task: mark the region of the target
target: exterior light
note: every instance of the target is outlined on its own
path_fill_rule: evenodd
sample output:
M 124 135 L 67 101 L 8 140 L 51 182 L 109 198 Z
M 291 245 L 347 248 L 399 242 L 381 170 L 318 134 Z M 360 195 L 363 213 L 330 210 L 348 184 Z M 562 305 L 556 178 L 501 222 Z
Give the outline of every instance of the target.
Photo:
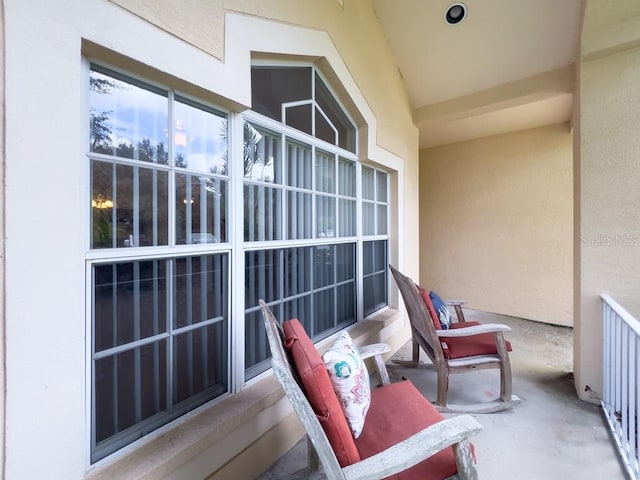
M 446 11 L 445 18 L 446 22 L 451 25 L 456 25 L 462 22 L 466 16 L 467 10 L 465 4 L 460 2 L 458 2 L 449 6 Z
M 110 199 L 106 199 L 101 195 L 97 195 L 96 199 L 92 199 L 92 206 L 93 208 L 104 209 L 113 208 L 114 204 L 112 200 Z

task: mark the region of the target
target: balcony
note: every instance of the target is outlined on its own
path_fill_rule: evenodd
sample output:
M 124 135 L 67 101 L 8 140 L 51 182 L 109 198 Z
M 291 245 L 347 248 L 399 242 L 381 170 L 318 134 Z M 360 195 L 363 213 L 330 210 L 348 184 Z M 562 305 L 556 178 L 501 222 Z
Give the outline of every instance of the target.
M 558 478 L 565 480 L 587 478 L 608 479 L 625 478 L 625 468 L 621 463 L 601 409 L 598 404 L 581 401 L 576 396 L 572 373 L 573 359 L 573 330 L 512 317 L 467 310 L 465 316 L 487 323 L 505 323 L 514 329 L 505 336 L 515 346 L 511 356 L 513 375 L 513 390 L 524 401 L 509 411 L 475 416 L 485 429 L 474 439 L 478 461 L 478 472 L 481 479 L 492 480 L 512 478 L 536 480 Z M 499 396 L 499 377 L 496 371 L 481 371 L 451 376 L 448 396 L 452 403 L 475 403 Z M 429 398 L 436 398 L 436 373 L 427 366 L 416 369 L 400 367 L 388 361 L 390 375 L 398 379 L 403 376 L 410 380 Z M 302 467 L 306 459 L 306 442 L 302 441 L 257 480 L 274 480 L 293 472 Z M 392 357 L 408 359 L 411 351 L 408 343 Z M 326 478 L 318 472 L 309 480 L 320 480 Z

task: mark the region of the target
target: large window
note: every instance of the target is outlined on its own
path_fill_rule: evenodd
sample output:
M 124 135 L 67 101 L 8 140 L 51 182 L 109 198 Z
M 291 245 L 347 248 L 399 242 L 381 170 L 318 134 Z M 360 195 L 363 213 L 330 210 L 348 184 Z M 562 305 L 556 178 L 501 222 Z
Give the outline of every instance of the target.
M 357 154 L 357 129 L 315 66 L 255 66 L 252 70 L 253 110 L 233 115 L 167 88 L 94 64 L 89 72 L 89 211 L 87 269 L 90 296 L 92 461 L 96 461 L 207 401 L 235 392 L 270 367 L 270 355 L 257 300 L 265 299 L 280 319 L 298 317 L 315 341 L 328 337 L 387 305 L 388 214 L 388 173 L 362 164 Z
M 200 244 L 225 242 L 227 238 L 227 120 L 224 114 L 182 97 L 168 89 L 161 89 L 97 66 L 91 66 L 89 82 L 90 110 L 90 143 L 89 147 L 91 220 L 89 265 L 91 281 L 92 381 L 92 460 L 97 460 L 187 411 L 229 390 L 229 299 L 229 253 L 219 248 L 203 251 Z

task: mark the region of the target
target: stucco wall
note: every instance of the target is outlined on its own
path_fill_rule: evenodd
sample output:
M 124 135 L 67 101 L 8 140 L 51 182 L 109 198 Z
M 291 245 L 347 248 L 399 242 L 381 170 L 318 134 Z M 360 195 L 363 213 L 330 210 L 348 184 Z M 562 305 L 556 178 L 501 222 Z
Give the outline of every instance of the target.
M 577 290 L 575 309 L 578 320 L 575 333 L 574 351 L 576 386 L 579 395 L 585 397 L 584 388 L 587 384 L 600 395 L 602 391 L 602 310 L 600 294 L 608 293 L 634 316 L 640 319 L 640 298 L 638 294 L 640 282 L 640 173 L 640 137 L 638 133 L 640 126 L 640 98 L 637 93 L 640 80 L 640 3 L 630 0 L 617 2 L 587 2 L 582 37 L 582 57 L 579 68 L 579 101 L 576 112 L 580 127 L 579 138 L 576 144 L 576 164 L 581 167 L 576 180 L 580 185 L 579 224 L 580 237 L 575 239 L 579 262 L 576 266 Z
M 405 258 L 413 258 L 418 248 L 418 209 L 409 208 L 405 205 L 414 205 L 418 190 L 417 160 L 418 156 L 418 134 L 413 123 L 411 109 L 397 69 L 392 67 L 395 61 L 381 32 L 371 2 L 367 1 L 339 2 L 335 0 L 314 1 L 312 8 L 308 2 L 289 0 L 262 2 L 252 0 L 218 0 L 210 2 L 189 1 L 177 3 L 171 0 L 148 2 L 144 0 L 109 0 L 130 12 L 190 43 L 211 55 L 224 61 L 226 55 L 224 39 L 224 11 L 238 12 L 262 18 L 273 19 L 327 32 L 335 45 L 374 114 L 377 126 L 376 143 L 405 160 L 406 169 L 400 182 L 402 195 L 397 204 L 403 213 L 402 218 L 396 218 L 392 209 L 391 218 L 392 226 L 397 226 L 404 234 L 401 241 L 402 249 L 398 249 L 397 238 L 392 239 L 393 250 L 398 251 L 398 257 L 392 255 L 391 262 L 404 265 Z M 409 261 L 406 268 L 409 274 L 418 276 L 417 262 Z M 394 295 L 392 304 L 397 305 L 398 299 Z M 375 75 L 371 70 L 375 64 Z
M 421 203 L 420 250 L 421 283 L 446 297 L 466 299 L 470 308 L 563 325 L 572 325 L 572 241 L 573 233 L 572 160 L 572 135 L 566 123 L 423 150 L 420 154 Z
M 415 276 L 418 232 L 418 136 L 398 73 L 369 1 L 345 2 L 344 9 L 336 0 L 251 2 L 167 2 L 87 0 L 62 0 L 58 2 L 5 1 L 6 93 L 6 188 L 5 192 L 7 360 L 6 478 L 125 478 L 172 478 L 202 478 L 229 461 L 266 431 L 273 434 L 285 415 L 275 387 L 269 390 L 271 405 L 266 405 L 259 384 L 245 389 L 243 398 L 252 399 L 244 411 L 232 398 L 215 406 L 216 410 L 206 406 L 93 467 L 89 466 L 90 398 L 90 330 L 87 320 L 90 298 L 87 287 L 88 163 L 86 157 L 88 119 L 86 55 L 182 89 L 237 112 L 250 104 L 250 63 L 252 51 L 269 52 L 314 60 L 324 58 L 341 84 L 341 93 L 349 95 L 363 127 L 365 157 L 392 172 L 392 245 L 402 245 L 391 257 Z M 373 336 L 399 347 L 408 337 L 408 328 L 401 315 L 389 312 Z M 225 412 L 234 412 L 237 419 L 224 425 L 237 435 L 229 442 L 217 422 Z M 234 462 L 254 471 L 261 465 L 247 460 L 238 456 Z

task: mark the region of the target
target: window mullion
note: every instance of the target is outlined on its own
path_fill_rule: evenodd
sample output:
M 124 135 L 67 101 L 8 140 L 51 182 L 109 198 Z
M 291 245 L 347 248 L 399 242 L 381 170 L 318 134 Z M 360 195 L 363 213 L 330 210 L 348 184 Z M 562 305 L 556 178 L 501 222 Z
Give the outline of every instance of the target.
M 113 163 L 112 168 L 112 197 L 113 201 L 112 216 L 111 232 L 112 238 L 112 247 L 115 248 L 117 247 L 117 206 L 118 202 L 117 193 L 117 165 Z
M 112 393 L 113 411 L 113 427 L 114 431 L 117 431 L 118 425 L 119 413 L 118 408 L 119 404 L 118 399 L 118 375 L 117 377 L 118 369 L 118 356 L 114 355 L 112 379 L 113 395 Z M 117 290 L 117 265 L 113 265 L 112 270 L 112 278 L 115 280 L 113 284 L 113 341 L 115 345 L 117 342 L 117 335 L 118 331 L 117 326 L 118 299 Z
M 232 251 L 229 272 L 231 287 L 229 293 L 231 303 L 230 307 L 229 338 L 230 346 L 229 350 L 230 392 L 238 392 L 244 384 L 245 360 L 244 354 L 245 348 L 245 277 L 244 224 L 249 220 L 244 218 L 244 161 L 240 161 L 243 156 L 244 130 L 243 117 L 239 114 L 230 114 L 228 123 L 229 129 L 228 135 L 229 141 L 228 156 L 231 160 L 228 166 L 230 176 L 229 203 L 229 211 L 238 213 L 229 216 L 230 232 Z M 251 191 L 253 186 L 249 185 L 246 190 Z
M 152 284 L 153 312 L 153 334 L 156 335 L 160 333 L 159 310 L 159 301 L 160 297 L 159 290 L 159 260 L 155 260 L 153 263 L 153 280 Z M 160 376 L 160 352 L 158 342 L 154 342 L 153 346 L 154 358 L 154 367 L 153 376 L 154 380 L 153 384 L 154 396 L 154 407 L 156 411 L 160 411 L 160 398 L 162 393 L 160 390 L 161 381 Z
M 176 228 L 177 224 L 176 217 L 176 191 L 175 156 L 175 111 L 174 113 L 175 97 L 174 93 L 171 89 L 168 93 L 168 130 L 169 134 L 168 143 L 168 165 L 171 166 L 168 181 L 168 242 L 171 247 L 176 246 Z
M 152 245 L 157 246 L 159 241 L 158 228 L 159 230 L 158 219 L 158 172 L 155 168 L 152 171 Z
M 169 335 L 165 341 L 167 342 L 166 353 L 166 372 L 167 377 L 166 390 L 166 402 L 168 411 L 172 411 L 174 406 L 173 397 L 173 388 L 175 380 L 174 355 L 174 336 L 176 312 L 176 304 L 175 293 L 176 289 L 175 264 L 175 259 L 166 260 L 167 282 L 168 297 L 167 300 L 167 323 L 166 327 Z
M 131 247 L 140 246 L 140 168 L 137 166 L 133 168 L 133 237 L 129 239 L 129 244 Z
M 134 339 L 141 339 L 141 318 L 140 303 L 141 299 L 140 294 L 140 266 L 139 262 L 134 262 L 133 267 L 133 295 Z M 134 360 L 134 389 L 135 417 L 137 423 L 142 420 L 142 398 L 141 359 L 141 347 L 137 347 L 133 350 Z
M 363 213 L 362 164 L 358 162 L 356 166 L 356 218 L 359 219 L 356 223 L 356 233 L 357 237 L 356 254 L 357 274 L 356 278 L 357 286 L 357 320 L 360 321 L 364 318 L 363 283 L 364 266 L 363 257 Z

